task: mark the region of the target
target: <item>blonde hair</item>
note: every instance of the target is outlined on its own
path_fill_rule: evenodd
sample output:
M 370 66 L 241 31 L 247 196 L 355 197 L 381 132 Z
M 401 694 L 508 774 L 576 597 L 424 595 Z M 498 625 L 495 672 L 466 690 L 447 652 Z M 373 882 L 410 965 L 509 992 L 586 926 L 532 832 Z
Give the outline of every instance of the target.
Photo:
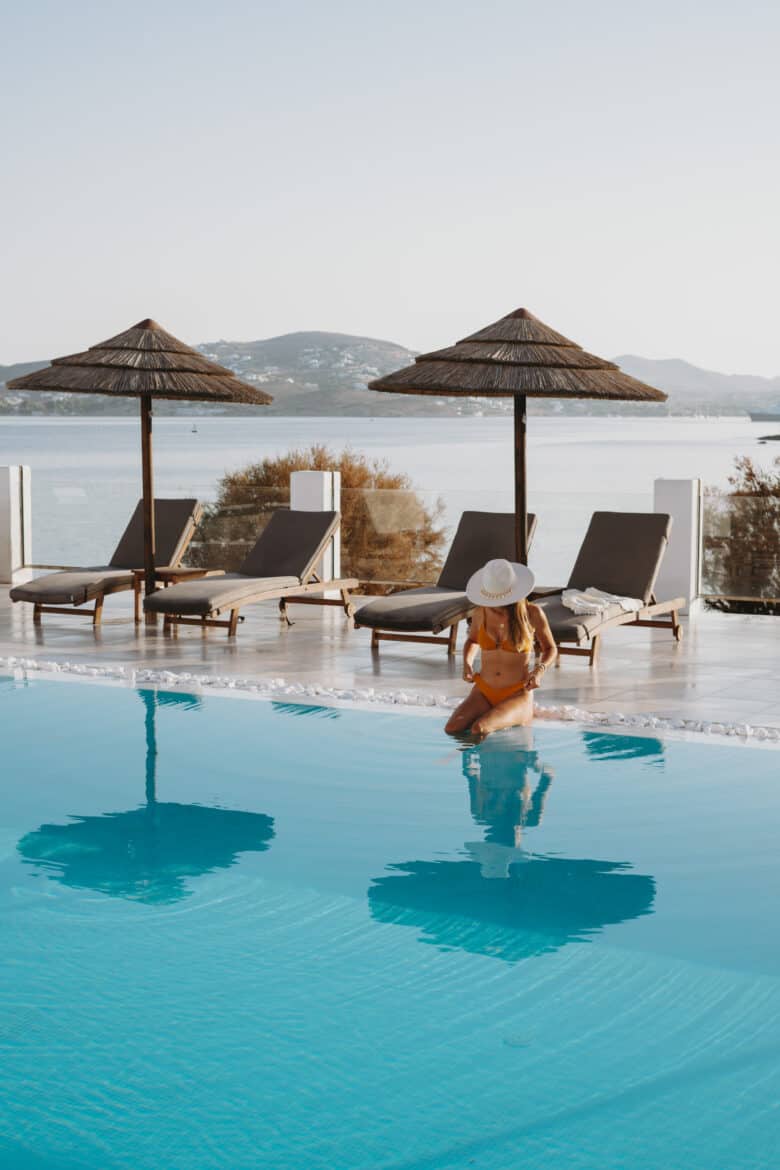
M 509 619 L 509 638 L 519 652 L 529 652 L 533 650 L 535 639 L 535 633 L 528 612 L 527 603 L 525 599 L 506 607 Z

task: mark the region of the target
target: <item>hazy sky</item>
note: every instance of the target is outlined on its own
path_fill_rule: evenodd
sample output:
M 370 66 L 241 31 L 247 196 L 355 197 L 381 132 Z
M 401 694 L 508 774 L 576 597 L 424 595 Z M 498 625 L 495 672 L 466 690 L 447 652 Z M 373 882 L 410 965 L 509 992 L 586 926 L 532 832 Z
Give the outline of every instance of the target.
M 176 0 L 0 0 L 2 63 L 0 74 L 0 363 L 53 356 L 94 343 L 149 315 L 187 341 L 258 338 L 300 329 L 335 330 L 387 338 L 421 349 L 445 345 L 521 304 L 595 353 L 679 357 L 723 371 L 780 374 L 780 198 L 779 6 L 773 2 L 570 0 L 284 2 Z

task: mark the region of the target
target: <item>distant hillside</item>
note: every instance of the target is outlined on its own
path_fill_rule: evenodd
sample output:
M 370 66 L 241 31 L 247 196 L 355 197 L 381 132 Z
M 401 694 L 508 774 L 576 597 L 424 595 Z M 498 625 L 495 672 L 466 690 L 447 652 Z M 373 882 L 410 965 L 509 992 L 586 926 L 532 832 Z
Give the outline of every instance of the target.
M 668 393 L 671 411 L 676 414 L 709 413 L 736 415 L 751 410 L 767 409 L 780 403 L 780 377 L 768 378 L 751 375 L 728 375 L 700 368 L 679 359 L 652 359 L 626 354 L 613 359 L 625 372 Z
M 261 386 L 274 396 L 274 403 L 263 412 L 277 415 L 408 416 L 502 414 L 512 411 L 511 400 L 456 399 L 377 394 L 367 391 L 366 382 L 414 361 L 414 352 L 393 342 L 330 332 L 298 332 L 251 342 L 213 341 L 197 348 L 249 382 Z M 669 393 L 669 402 L 660 406 L 580 400 L 565 403 L 555 399 L 529 400 L 531 414 L 603 415 L 616 414 L 739 414 L 751 409 L 766 409 L 780 403 L 780 379 L 741 375 L 727 375 L 702 369 L 678 359 L 658 360 L 625 354 L 614 359 L 624 371 Z M 48 364 L 44 360 L 0 367 L 0 416 L 37 414 L 58 415 L 96 414 L 127 415 L 138 413 L 134 399 L 111 399 L 102 396 L 5 391 L 4 382 Z M 156 408 L 158 414 L 202 414 L 216 410 L 197 403 L 179 405 L 161 401 Z M 246 413 L 248 408 L 225 408 L 220 413 Z
M 344 334 L 314 331 L 292 333 L 269 339 L 251 342 L 217 341 L 197 347 L 206 355 L 272 394 L 275 402 L 268 408 L 268 414 L 308 416 L 327 415 L 395 415 L 436 413 L 419 400 L 403 396 L 379 395 L 366 390 L 369 381 L 414 361 L 414 352 L 396 343 Z

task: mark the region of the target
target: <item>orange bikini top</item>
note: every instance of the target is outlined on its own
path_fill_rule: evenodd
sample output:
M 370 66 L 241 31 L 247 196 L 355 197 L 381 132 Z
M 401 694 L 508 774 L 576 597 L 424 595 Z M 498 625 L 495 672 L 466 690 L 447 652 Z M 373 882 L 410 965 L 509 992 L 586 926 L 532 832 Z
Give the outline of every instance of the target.
M 531 646 L 516 646 L 511 640 L 506 639 L 499 645 L 482 625 L 478 632 L 476 640 L 481 649 L 490 651 L 500 649 L 507 652 L 518 653 L 530 653 Z

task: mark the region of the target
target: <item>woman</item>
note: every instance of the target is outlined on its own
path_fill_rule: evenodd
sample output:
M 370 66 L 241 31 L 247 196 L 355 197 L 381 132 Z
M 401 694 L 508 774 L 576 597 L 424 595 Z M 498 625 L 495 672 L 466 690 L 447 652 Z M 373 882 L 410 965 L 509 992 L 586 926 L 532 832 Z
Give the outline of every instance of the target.
M 474 684 L 469 696 L 455 709 L 444 730 L 451 734 L 467 732 L 482 737 L 502 728 L 530 724 L 533 718 L 533 691 L 538 688 L 545 671 L 557 658 L 557 650 L 546 617 L 540 608 L 526 601 L 535 581 L 527 566 L 493 559 L 471 577 L 466 588 L 467 597 L 476 607 L 464 649 L 464 680 Z M 473 668 L 478 650 L 481 650 L 481 672 L 475 675 Z M 531 655 L 535 648 L 535 663 L 531 667 Z

